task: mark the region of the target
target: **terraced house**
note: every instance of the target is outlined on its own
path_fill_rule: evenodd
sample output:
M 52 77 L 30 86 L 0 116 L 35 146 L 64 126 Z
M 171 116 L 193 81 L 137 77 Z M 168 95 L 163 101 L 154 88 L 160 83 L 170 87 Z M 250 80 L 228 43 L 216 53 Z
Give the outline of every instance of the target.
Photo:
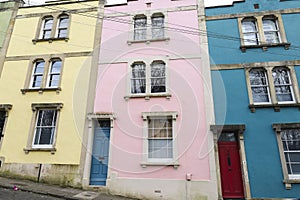
M 90 86 L 93 79 L 91 74 L 95 74 L 93 70 L 93 53 L 98 51 L 93 42 L 101 37 L 98 26 L 101 21 L 98 16 L 98 12 L 103 4 L 95 0 L 79 1 L 68 0 L 66 1 L 52 1 L 42 5 L 25 7 L 20 7 L 16 14 L 15 22 L 3 64 L 0 81 L 1 92 L 0 97 L 1 116 L 5 116 L 5 120 L 1 119 L 1 131 L 3 136 L 1 142 L 0 154 L 1 160 L 1 173 L 60 184 L 73 185 L 81 185 L 82 171 L 81 162 L 85 157 L 83 136 L 85 128 L 86 116 L 89 106 L 88 97 L 90 93 Z
M 205 30 L 204 11 L 203 2 L 194 0 L 155 0 L 151 1 L 145 0 L 131 1 L 127 0 L 117 5 L 106 6 L 104 16 L 95 103 L 94 112 L 89 115 L 90 121 L 87 150 L 88 154 L 85 164 L 84 183 L 85 187 L 98 187 L 107 188 L 111 193 L 146 199 L 217 199 L 217 186 L 215 170 L 213 145 L 209 127 L 214 122 L 212 105 L 210 72 L 208 63 L 206 35 L 198 34 L 200 30 Z
M 211 61 L 211 70 L 215 110 L 216 124 L 211 126 L 214 136 L 217 170 L 219 199 L 232 199 L 299 198 L 300 194 L 300 121 L 299 109 L 300 103 L 299 89 L 300 71 L 300 59 L 299 52 L 300 42 L 298 34 L 300 14 L 300 1 L 274 0 L 238 0 L 216 5 L 207 5 L 206 12 L 207 31 Z

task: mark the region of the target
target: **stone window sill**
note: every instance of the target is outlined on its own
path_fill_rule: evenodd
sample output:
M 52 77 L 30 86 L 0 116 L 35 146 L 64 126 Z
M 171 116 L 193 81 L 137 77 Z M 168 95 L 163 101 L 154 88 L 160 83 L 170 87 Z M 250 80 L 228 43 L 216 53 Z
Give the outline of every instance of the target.
M 145 98 L 145 100 L 149 100 L 151 98 L 166 97 L 164 98 L 169 99 L 171 98 L 171 94 L 167 93 L 156 93 L 158 94 L 152 93 L 154 94 L 133 94 L 125 96 L 124 99 L 127 101 L 132 98 Z
M 175 168 L 173 169 L 177 169 L 180 165 L 177 161 L 166 162 L 160 161 L 162 162 L 149 162 L 145 161 L 147 162 L 141 162 L 140 165 L 144 168 L 146 168 L 148 166 L 172 166 Z
M 292 188 L 292 184 L 300 184 L 300 179 L 287 179 L 283 180 L 283 182 L 284 183 L 287 190 L 290 190 Z
M 50 152 L 51 154 L 55 154 L 56 150 L 56 148 L 52 147 L 54 148 L 25 148 L 23 149 L 25 153 L 26 154 L 30 154 L 28 153 L 34 151 L 39 152 Z
M 58 95 L 61 90 L 61 88 L 59 87 L 55 88 L 27 88 L 19 90 L 23 93 L 21 94 L 26 94 L 28 92 L 37 92 L 41 94 L 46 91 L 56 91 L 56 92 Z
M 274 44 L 266 44 L 250 45 L 241 45 L 240 48 L 242 52 L 246 52 L 246 49 L 258 48 L 262 48 L 264 50 L 262 51 L 267 51 L 268 49 L 268 47 L 279 47 L 283 46 L 284 48 L 284 49 L 288 50 L 291 44 L 292 43 L 278 43 Z
M 169 37 L 165 37 L 163 38 L 152 39 L 140 40 L 131 40 L 127 41 L 127 44 L 130 45 L 136 43 L 146 43 L 148 44 L 152 42 L 167 41 L 171 40 L 170 39 Z
M 285 107 L 298 107 L 300 110 L 300 103 L 291 103 L 289 104 L 261 104 L 257 105 L 251 104 L 248 106 L 252 113 L 255 113 L 257 108 L 274 108 L 275 113 L 276 112 L 280 112 L 280 108 Z
M 32 39 L 33 44 L 36 44 L 38 42 L 47 42 L 52 43 L 54 41 L 63 41 L 68 42 L 69 38 L 67 37 L 63 37 L 61 38 L 51 38 L 43 39 L 39 39 L 35 38 L 37 39 Z

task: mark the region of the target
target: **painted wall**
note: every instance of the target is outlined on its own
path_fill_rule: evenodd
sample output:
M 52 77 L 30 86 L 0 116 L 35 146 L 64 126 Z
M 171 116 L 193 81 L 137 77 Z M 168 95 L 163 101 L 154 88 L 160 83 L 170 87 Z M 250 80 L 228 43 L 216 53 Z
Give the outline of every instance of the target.
M 0 95 L 1 104 L 10 104 L 14 107 L 10 110 L 5 130 L 5 134 L 0 152 L 0 156 L 4 157 L 6 166 L 3 170 L 11 170 L 17 173 L 32 174 L 36 168 L 37 162 L 42 164 L 46 167 L 43 168 L 44 176 L 53 182 L 62 184 L 57 179 L 64 177 L 62 174 L 72 173 L 72 177 L 66 183 L 71 184 L 76 179 L 77 183 L 80 182 L 79 166 L 81 159 L 81 153 L 83 145 L 83 139 L 84 125 L 86 118 L 86 111 L 88 95 L 89 80 L 91 67 L 94 37 L 97 18 L 92 16 L 97 16 L 98 1 L 90 1 L 88 2 L 75 2 L 72 4 L 64 4 L 45 7 L 46 6 L 24 7 L 19 9 L 18 14 L 8 50 L 6 59 L 0 81 L 0 87 L 2 91 Z M 25 148 L 28 140 L 29 130 L 33 113 L 31 107 L 31 103 L 63 103 L 58 122 L 56 136 L 56 151 L 53 155 L 49 152 L 35 151 L 25 154 L 23 148 Z M 61 80 L 61 91 L 45 91 L 41 93 L 37 91 L 29 91 L 24 94 L 19 90 L 24 89 L 26 76 L 31 73 L 30 69 L 31 63 L 30 59 L 50 55 L 58 55 L 62 56 L 63 62 Z M 35 37 L 39 19 L 43 13 L 49 13 L 53 12 L 53 7 L 57 13 L 72 9 L 85 10 L 84 14 L 80 13 L 72 13 L 70 17 L 69 41 L 42 41 L 35 44 L 32 41 Z
M 110 157 L 108 182 L 108 186 L 114 192 L 125 193 L 138 196 L 142 194 L 146 198 L 158 198 L 154 190 L 162 190 L 160 198 L 171 199 L 176 199 L 180 196 L 187 194 L 185 185 L 190 184 L 194 186 L 188 195 L 198 199 L 216 199 L 216 192 L 215 177 L 211 170 L 214 166 L 211 160 L 213 152 L 209 144 L 210 139 L 208 134 L 209 128 L 206 117 L 206 106 L 204 100 L 204 91 L 208 77 L 203 77 L 203 71 L 208 70 L 208 66 L 202 66 L 199 35 L 184 33 L 178 29 L 184 26 L 191 27 L 190 29 L 198 29 L 198 22 L 196 6 L 196 1 L 192 0 L 182 1 L 164 1 L 154 0 L 148 8 L 145 0 L 140 1 L 128 1 L 127 5 L 105 8 L 105 16 L 114 16 L 111 20 L 104 18 L 99 70 L 94 113 L 112 113 L 116 115 L 111 135 Z M 178 159 L 180 166 L 176 169 L 172 166 L 148 166 L 144 168 L 140 165 L 143 160 L 143 127 L 142 112 L 164 112 L 173 111 L 179 112 L 176 121 L 176 141 L 178 145 Z M 166 62 L 167 76 L 167 86 L 171 97 L 152 97 L 148 100 L 144 98 L 124 98 L 130 94 L 130 65 L 135 61 L 152 61 L 154 60 L 162 60 Z M 155 13 L 160 11 L 165 15 L 166 33 L 167 40 L 161 41 L 140 42 L 136 43 L 132 42 L 132 32 L 133 28 L 132 21 L 134 15 Z M 186 183 L 186 173 L 192 173 L 192 183 Z M 170 184 L 178 189 L 165 187 Z
M 292 184 L 292 190 L 286 190 L 283 182 L 283 177 L 277 141 L 275 133 L 271 124 L 278 123 L 300 122 L 299 108 L 281 108 L 279 112 L 275 112 L 273 108 L 258 108 L 254 114 L 248 109 L 249 101 L 244 68 L 228 70 L 212 70 L 212 77 L 213 89 L 215 112 L 216 124 L 245 124 L 246 128 L 244 136 L 246 155 L 250 184 L 252 198 L 260 198 L 264 197 L 273 198 L 277 198 L 300 197 L 300 184 Z M 232 64 L 277 61 L 296 60 L 300 59 L 298 47 L 300 42 L 297 38 L 296 30 L 298 30 L 296 23 L 299 13 L 296 14 L 282 14 L 283 22 L 287 39 L 291 44 L 290 50 L 286 50 L 282 47 L 268 48 L 268 51 L 264 51 L 260 48 L 254 49 L 249 49 L 243 54 L 239 48 L 240 44 L 237 18 L 232 16 L 225 19 L 213 20 L 208 20 L 207 25 L 211 65 Z M 299 8 L 299 2 L 291 1 L 260 1 L 246 0 L 248 1 L 235 3 L 233 6 L 213 8 L 207 8 L 206 11 L 207 18 L 224 14 L 244 14 L 250 12 L 258 12 L 266 10 L 273 10 L 292 8 Z M 300 73 L 299 66 L 295 66 L 296 75 L 299 83 Z M 253 3 L 258 3 L 260 7 L 258 10 L 253 8 Z M 224 37 L 218 38 L 214 34 L 221 34 Z
M 6 33 L 9 26 L 9 25 L 13 10 L 12 9 L 14 8 L 15 2 L 0 2 L 0 10 L 1 8 L 0 15 L 0 25 L 1 29 L 0 34 L 0 49 L 3 45 L 3 43 L 6 37 Z

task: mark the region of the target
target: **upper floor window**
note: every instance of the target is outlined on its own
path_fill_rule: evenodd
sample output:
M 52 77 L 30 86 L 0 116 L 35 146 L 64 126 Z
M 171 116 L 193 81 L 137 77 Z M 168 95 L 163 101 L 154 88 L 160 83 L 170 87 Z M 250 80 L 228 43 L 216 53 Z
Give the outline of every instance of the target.
M 248 80 L 247 82 L 249 90 L 250 103 L 255 105 L 260 104 L 272 104 L 276 105 L 281 104 L 294 104 L 300 101 L 297 99 L 295 93 L 298 87 L 297 81 L 295 75 L 293 75 L 294 71 L 293 67 L 279 67 L 269 67 L 253 68 L 246 70 L 246 76 L 248 76 Z
M 286 184 L 286 189 L 291 189 L 291 183 L 293 183 L 297 180 L 298 182 L 300 179 L 300 124 L 298 123 L 285 123 L 283 124 L 273 124 L 273 128 L 275 131 L 277 138 L 277 139 L 282 167 L 284 179 L 284 183 Z
M 152 31 L 152 39 L 160 39 L 164 38 L 164 16 L 161 14 L 156 14 L 156 15 L 154 14 L 151 19 Z
M 136 15 L 134 18 L 133 37 L 133 41 L 157 40 L 166 39 L 165 32 L 165 16 L 161 13 L 155 13 L 150 16 L 151 15 Z
M 32 40 L 34 43 L 41 40 L 41 41 L 48 40 L 46 41 L 51 41 L 54 39 L 66 39 L 68 38 L 70 17 L 68 14 L 64 13 L 62 14 L 58 13 L 54 13 L 54 14 L 44 16 L 40 21 L 37 30 L 35 38 Z
M 278 14 L 274 15 L 260 16 L 240 18 L 239 20 L 239 24 L 241 36 L 241 47 L 242 51 L 246 51 L 246 48 L 263 47 L 263 49 L 267 49 L 267 47 L 272 46 L 284 46 L 287 50 L 290 44 L 287 41 L 282 21 L 281 15 Z
M 259 44 L 258 32 L 257 27 L 256 20 L 253 18 L 244 18 L 242 22 L 242 28 L 244 44 L 247 45 L 255 45 Z
M 134 20 L 134 40 L 146 40 L 147 36 L 147 19 L 145 15 L 139 15 L 141 16 L 136 16 Z
M 148 66 L 143 62 L 136 62 L 131 65 L 131 94 L 148 94 L 165 93 L 166 91 L 166 63 L 160 60 L 156 60 L 158 61 L 154 61 L 149 65 Z
M 28 76 L 25 83 L 25 89 L 20 90 L 24 93 L 30 90 L 38 90 L 53 89 L 60 90 L 59 85 L 60 87 L 61 80 L 62 64 L 62 60 L 59 58 L 51 58 L 50 60 L 46 58 L 38 58 L 40 59 L 35 59 L 29 67 L 30 69 L 30 77 L 28 74 Z
M 68 30 L 69 20 L 69 16 L 67 15 L 61 15 L 59 18 L 59 20 L 57 30 L 57 38 L 63 38 L 67 37 Z
M 53 17 L 45 17 L 43 20 L 43 27 L 41 31 L 40 38 L 43 39 L 49 39 L 51 36 L 51 34 L 53 26 Z
M 253 99 L 254 103 L 270 103 L 270 97 L 268 81 L 266 72 L 264 69 L 258 68 L 260 69 L 251 69 L 249 73 L 249 76 L 252 94 Z

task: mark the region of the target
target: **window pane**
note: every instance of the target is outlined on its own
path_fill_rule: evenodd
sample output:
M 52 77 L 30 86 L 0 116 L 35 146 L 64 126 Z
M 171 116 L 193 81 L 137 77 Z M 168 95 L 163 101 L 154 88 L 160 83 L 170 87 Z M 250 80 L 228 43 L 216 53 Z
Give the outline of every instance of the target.
M 51 73 L 60 73 L 61 67 L 61 61 L 54 61 L 52 62 Z
M 67 29 L 60 29 L 58 33 L 58 37 L 60 38 L 67 37 Z
M 39 142 L 38 144 L 51 144 L 51 138 L 52 132 L 52 128 L 41 128 L 41 130 Z
M 158 17 L 153 17 L 152 20 L 152 37 L 153 39 L 157 39 L 164 38 L 164 17 L 162 16 Z
M 44 64 L 46 63 L 42 62 L 36 62 L 34 72 L 34 74 L 40 73 L 38 74 L 43 74 L 44 70 Z
M 292 101 L 294 100 L 293 97 L 292 85 L 288 69 L 279 67 L 273 69 L 272 74 L 275 87 L 275 88 L 277 99 L 279 102 Z
M 232 142 L 236 141 L 236 138 L 234 133 L 222 133 L 219 138 L 218 141 L 221 142 Z
M 51 37 L 51 31 L 44 31 L 43 35 L 43 39 L 47 39 Z
M 264 19 L 263 22 L 263 27 L 266 43 L 270 44 L 274 43 L 278 43 L 280 42 L 279 35 L 279 31 L 277 27 L 276 21 L 271 19 Z
M 166 92 L 165 79 L 165 64 L 162 62 L 154 62 L 151 66 L 151 93 L 153 93 Z
M 149 140 L 148 150 L 149 154 L 149 158 L 172 158 L 173 156 L 173 151 L 172 140 Z
M 6 116 L 6 112 L 4 111 L 0 111 L 0 140 L 1 140 L 3 132 L 3 130 L 5 122 Z
M 55 110 L 39 110 L 38 113 L 38 117 L 36 127 L 34 143 L 35 145 L 52 144 L 53 142 L 53 136 L 55 131 L 56 125 L 56 115 L 57 111 Z
M 147 29 L 147 22 L 146 18 L 136 18 L 134 21 L 134 40 L 144 40 L 146 39 Z
M 41 75 L 34 75 L 33 80 L 32 87 L 41 87 L 42 85 L 43 76 Z
M 51 31 L 53 23 L 53 19 L 45 19 L 44 30 L 46 29 L 50 29 Z
M 300 174 L 300 129 L 287 129 L 281 131 L 281 138 L 283 145 L 286 162 L 289 175 L 290 174 Z
M 68 27 L 69 19 L 70 18 L 66 17 L 64 18 L 60 18 L 59 27 L 60 28 L 67 28 Z
M 251 87 L 252 92 L 253 100 L 255 103 L 265 102 L 269 102 L 270 100 L 269 95 L 269 91 L 267 77 L 265 71 L 261 69 L 252 69 L 249 73 L 249 75 Z
M 242 22 L 242 28 L 244 44 L 247 45 L 257 45 L 259 41 L 258 42 L 258 37 L 257 33 L 256 22 L 254 21 L 246 20 Z
M 51 75 L 50 78 L 49 83 L 49 87 L 58 86 L 60 77 L 60 75 Z
M 132 70 L 131 87 L 131 93 L 145 93 L 146 91 L 146 71 L 145 64 L 135 64 L 132 66 Z

